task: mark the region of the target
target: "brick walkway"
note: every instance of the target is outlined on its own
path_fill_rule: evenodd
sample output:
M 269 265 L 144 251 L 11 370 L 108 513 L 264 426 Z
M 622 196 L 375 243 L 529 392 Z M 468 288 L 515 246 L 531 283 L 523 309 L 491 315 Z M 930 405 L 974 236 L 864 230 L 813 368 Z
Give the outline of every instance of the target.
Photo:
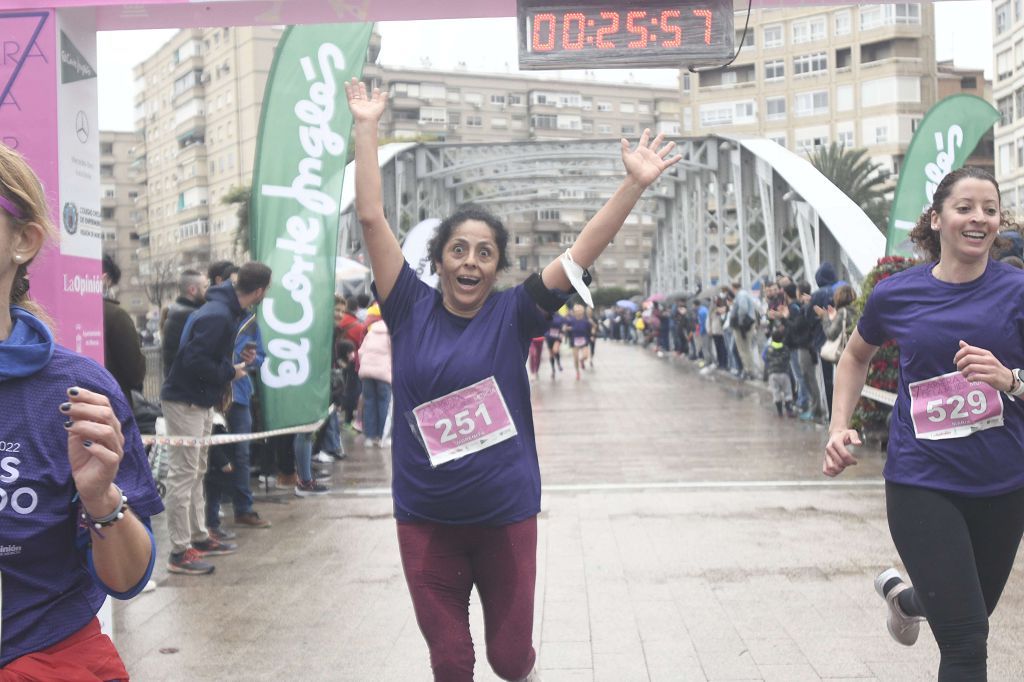
M 534 404 L 545 489 L 539 527 L 539 568 L 535 635 L 544 682 L 662 680 L 887 680 L 902 682 L 935 679 L 939 654 L 926 626 L 914 648 L 899 647 L 885 632 L 883 604 L 872 591 L 873 575 L 898 560 L 886 528 L 878 452 L 862 451 L 862 463 L 832 482 L 819 474 L 824 429 L 776 417 L 766 394 L 725 379 L 701 378 L 689 363 L 656 358 L 638 349 L 609 342 L 598 345 L 597 369 L 575 382 L 565 353 L 566 370 L 554 381 L 544 374 L 534 387 Z M 414 682 L 431 680 L 426 649 L 416 625 L 402 575 L 386 486 L 390 475 L 386 454 L 349 442 L 350 458 L 334 472 L 335 491 L 327 498 L 301 499 L 282 493 L 259 496 L 258 510 L 275 522 L 269 531 L 239 530 L 240 553 L 211 559 L 219 566 L 211 577 L 167 575 L 163 550 L 157 565 L 158 589 L 117 608 L 116 642 L 135 680 L 333 680 Z M 1019 565 L 991 622 L 990 680 L 1024 680 L 1024 576 Z M 486 664 L 479 607 L 474 601 L 471 616 L 477 648 L 476 680 L 497 680 Z M 166 548 L 163 518 L 157 518 L 158 541 Z

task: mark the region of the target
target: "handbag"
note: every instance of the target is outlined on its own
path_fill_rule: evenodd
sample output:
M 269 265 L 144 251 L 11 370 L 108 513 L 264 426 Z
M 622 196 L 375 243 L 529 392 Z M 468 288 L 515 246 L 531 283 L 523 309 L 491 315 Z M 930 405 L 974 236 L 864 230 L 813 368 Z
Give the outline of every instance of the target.
M 839 335 L 833 339 L 827 340 L 823 345 L 820 351 L 820 357 L 827 362 L 836 363 L 838 362 L 845 348 L 847 342 L 846 319 L 846 309 L 842 309 L 843 317 L 841 330 Z

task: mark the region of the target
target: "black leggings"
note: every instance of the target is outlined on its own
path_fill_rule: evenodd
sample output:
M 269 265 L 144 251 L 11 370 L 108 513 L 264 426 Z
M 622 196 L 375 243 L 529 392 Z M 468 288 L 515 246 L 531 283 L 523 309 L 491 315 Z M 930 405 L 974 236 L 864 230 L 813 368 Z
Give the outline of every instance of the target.
M 886 482 L 887 515 L 891 534 L 914 587 L 899 595 L 901 608 L 909 615 L 926 617 L 939 647 L 941 656 L 938 678 L 940 682 L 986 681 L 988 618 L 994 610 L 1011 571 L 1024 528 L 1024 489 L 997 496 L 974 498 L 940 491 Z

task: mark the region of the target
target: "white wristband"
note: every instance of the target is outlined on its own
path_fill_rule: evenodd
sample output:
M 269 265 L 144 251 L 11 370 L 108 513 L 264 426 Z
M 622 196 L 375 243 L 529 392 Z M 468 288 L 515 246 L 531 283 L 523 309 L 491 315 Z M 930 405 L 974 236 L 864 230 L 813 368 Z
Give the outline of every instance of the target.
M 587 286 L 583 280 L 584 269 L 573 261 L 569 248 L 559 257 L 564 271 L 573 287 L 589 307 L 594 308 L 592 296 Z

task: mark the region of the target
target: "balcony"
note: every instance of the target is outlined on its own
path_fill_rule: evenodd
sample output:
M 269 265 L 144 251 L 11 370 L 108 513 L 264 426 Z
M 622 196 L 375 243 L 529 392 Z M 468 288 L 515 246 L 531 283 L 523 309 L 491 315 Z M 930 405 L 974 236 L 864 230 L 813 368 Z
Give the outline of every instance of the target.
M 206 124 L 205 114 L 198 114 L 193 116 L 186 118 L 176 125 L 175 130 L 175 134 L 180 144 L 183 138 L 203 138 L 205 134 Z
M 182 103 L 194 98 L 205 99 L 205 80 L 197 82 L 189 87 L 185 88 L 173 96 L 172 101 L 173 106 L 177 107 Z M 207 78 L 204 74 L 203 79 Z

